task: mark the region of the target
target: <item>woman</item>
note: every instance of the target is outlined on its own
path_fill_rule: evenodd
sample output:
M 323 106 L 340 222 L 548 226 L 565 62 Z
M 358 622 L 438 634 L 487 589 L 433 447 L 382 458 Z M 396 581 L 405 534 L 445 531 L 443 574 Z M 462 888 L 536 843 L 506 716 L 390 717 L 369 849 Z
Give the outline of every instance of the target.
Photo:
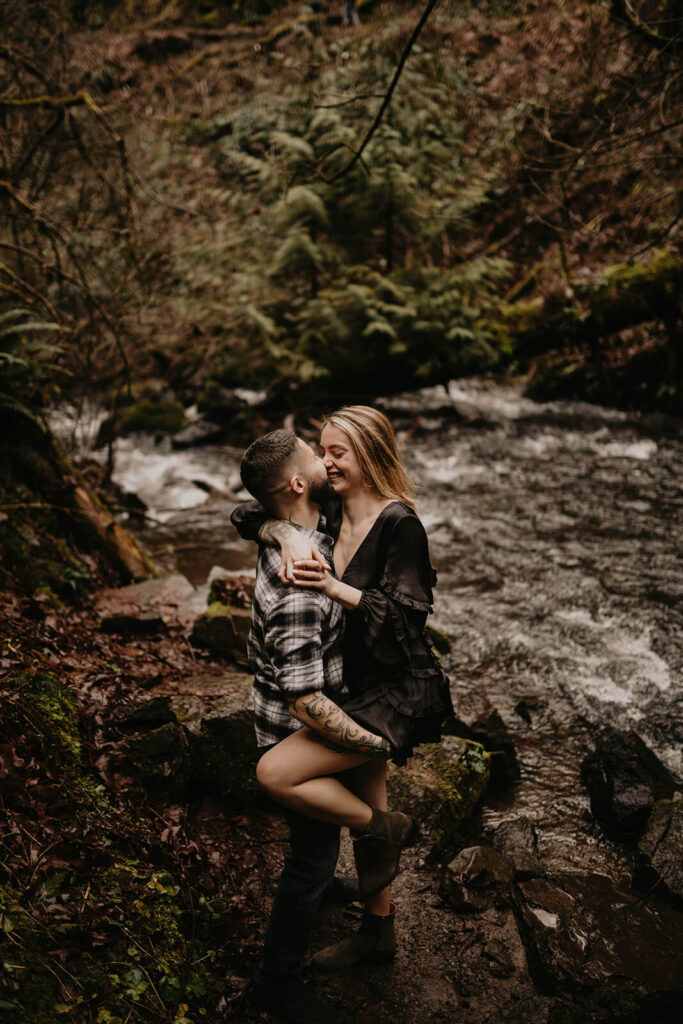
M 403 765 L 417 744 L 440 740 L 442 722 L 453 713 L 448 683 L 424 633 L 435 576 L 430 564 L 426 533 L 415 511 L 414 490 L 401 461 L 392 427 L 384 414 L 365 405 L 342 408 L 327 419 L 320 438 L 322 457 L 335 498 L 327 509 L 329 529 L 335 539 L 334 572 L 323 570 L 317 560 L 293 560 L 291 545 L 296 538 L 280 539 L 284 563 L 293 564 L 294 585 L 318 588 L 345 607 L 344 677 L 349 696 L 337 702 L 352 719 L 388 741 L 395 764 Z M 347 812 L 354 810 L 357 823 L 360 804 L 386 811 L 386 760 L 368 759 L 347 772 L 348 754 L 330 752 L 310 729 L 303 728 L 282 741 L 259 760 L 258 778 L 280 802 L 293 806 L 302 813 L 355 826 Z M 316 955 L 313 964 L 331 970 L 392 957 L 395 951 L 394 910 L 388 886 L 368 897 L 360 933 Z M 360 877 L 373 845 L 359 841 L 353 845 Z M 323 776 L 328 780 L 329 805 L 323 813 L 320 806 Z M 340 795 L 343 788 L 355 795 L 358 805 Z M 341 781 L 329 777 L 344 771 Z

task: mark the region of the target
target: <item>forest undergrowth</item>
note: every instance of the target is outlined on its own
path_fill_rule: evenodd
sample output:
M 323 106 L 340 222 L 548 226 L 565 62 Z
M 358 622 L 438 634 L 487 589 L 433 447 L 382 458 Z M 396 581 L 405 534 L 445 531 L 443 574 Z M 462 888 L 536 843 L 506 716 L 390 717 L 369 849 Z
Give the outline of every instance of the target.
M 279 874 L 285 843 L 284 823 L 264 810 L 244 808 L 201 793 L 149 792 L 130 738 L 129 710 L 152 687 L 193 677 L 198 672 L 220 674 L 221 666 L 191 648 L 175 631 L 160 638 L 123 639 L 101 633 L 91 607 L 57 609 L 44 597 L 22 598 L 5 593 L 0 600 L 3 637 L 0 655 L 0 862 L 0 930 L 3 936 L 0 981 L 0 1018 L 16 1024 L 171 1022 L 185 1024 L 218 1019 L 239 1001 L 264 929 L 273 878 Z

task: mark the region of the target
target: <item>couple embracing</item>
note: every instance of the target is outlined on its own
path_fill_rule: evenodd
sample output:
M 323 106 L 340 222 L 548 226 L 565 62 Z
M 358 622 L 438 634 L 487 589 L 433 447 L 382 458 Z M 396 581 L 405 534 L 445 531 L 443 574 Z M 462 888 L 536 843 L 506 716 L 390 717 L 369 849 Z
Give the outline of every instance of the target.
M 319 970 L 336 971 L 391 960 L 395 953 L 394 907 L 389 886 L 398 871 L 400 854 L 413 828 L 409 816 L 387 807 L 386 772 L 388 759 L 403 766 L 417 744 L 439 741 L 443 722 L 453 713 L 448 683 L 424 633 L 435 581 L 425 531 L 415 512 L 414 489 L 402 463 L 391 424 L 381 412 L 366 406 L 351 406 L 330 415 L 321 431 L 319 455 L 293 433 L 279 429 L 253 442 L 243 458 L 241 472 L 244 485 L 257 501 L 238 506 L 231 519 L 243 536 L 261 541 L 249 644 L 255 675 L 253 690 L 259 759 L 256 772 L 260 784 L 282 806 L 290 828 L 290 846 L 273 904 L 262 956 L 254 976 L 253 1005 L 299 1024 L 333 1024 L 342 1017 L 300 980 L 299 974 L 322 898 L 343 892 L 343 880 L 334 878 L 341 826 L 349 827 L 364 910 L 359 932 L 314 955 L 312 965 Z

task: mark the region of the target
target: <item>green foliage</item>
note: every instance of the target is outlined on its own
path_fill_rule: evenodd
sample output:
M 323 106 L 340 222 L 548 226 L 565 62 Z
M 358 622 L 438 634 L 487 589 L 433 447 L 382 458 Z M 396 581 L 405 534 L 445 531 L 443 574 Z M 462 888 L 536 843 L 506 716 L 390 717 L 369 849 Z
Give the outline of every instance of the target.
M 10 431 L 13 424 L 29 421 L 36 425 L 36 406 L 40 407 L 45 397 L 45 388 L 54 382 L 55 373 L 61 372 L 57 362 L 62 352 L 61 344 L 47 341 L 43 335 L 61 333 L 61 327 L 53 322 L 33 319 L 32 311 L 25 308 L 10 308 L 0 313 L 0 420 Z
M 473 217 L 488 201 L 488 184 L 482 177 L 473 180 L 463 173 L 462 137 L 456 124 L 441 117 L 454 83 L 441 82 L 428 59 L 407 70 L 403 103 L 393 105 L 360 164 L 348 174 L 335 178 L 359 143 L 372 106 L 364 101 L 342 112 L 274 101 L 257 108 L 251 104 L 234 112 L 231 136 L 220 144 L 215 157 L 224 174 L 228 167 L 232 182 L 260 195 L 263 205 L 250 231 L 251 249 L 231 292 L 251 295 L 226 336 L 232 371 L 254 386 L 277 374 L 299 385 L 313 381 L 332 390 L 361 384 L 368 393 L 437 381 L 455 374 L 489 370 L 499 363 L 498 339 L 484 320 L 509 265 L 501 258 L 457 259 L 457 247 Z M 392 64 L 365 39 L 362 52 L 374 75 L 388 74 Z M 321 88 L 337 95 L 347 87 L 343 68 L 322 75 Z M 268 277 L 258 272 L 267 260 Z
M 149 399 L 144 399 L 121 410 L 119 432 L 123 434 L 129 434 L 137 431 L 174 433 L 180 430 L 184 423 L 184 411 L 182 405 L 176 402 L 162 401 L 153 401 Z

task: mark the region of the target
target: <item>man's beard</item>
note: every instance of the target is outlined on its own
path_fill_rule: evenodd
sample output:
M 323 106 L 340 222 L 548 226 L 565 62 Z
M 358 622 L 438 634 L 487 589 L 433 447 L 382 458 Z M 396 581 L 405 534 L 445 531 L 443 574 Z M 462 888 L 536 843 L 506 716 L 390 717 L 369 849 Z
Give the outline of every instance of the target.
M 333 496 L 335 492 L 326 478 L 311 482 L 309 494 L 311 501 L 319 505 L 323 504 Z

